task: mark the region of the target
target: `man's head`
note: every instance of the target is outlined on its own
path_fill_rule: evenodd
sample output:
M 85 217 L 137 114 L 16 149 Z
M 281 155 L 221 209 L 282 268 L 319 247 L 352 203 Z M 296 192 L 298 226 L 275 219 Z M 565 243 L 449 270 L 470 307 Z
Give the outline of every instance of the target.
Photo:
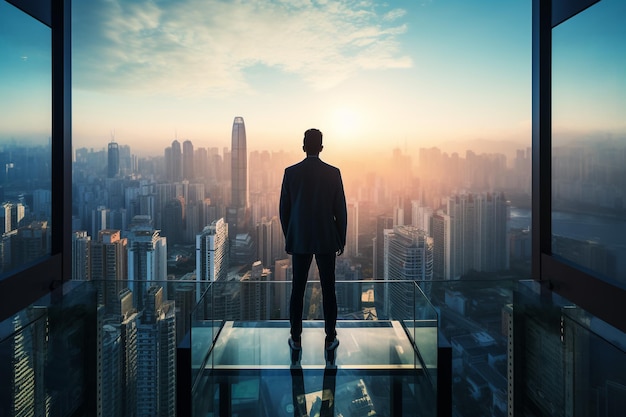
M 321 152 L 323 148 L 322 141 L 322 132 L 317 129 L 310 129 L 305 132 L 304 136 L 303 145 L 303 150 L 309 155 L 317 155 Z

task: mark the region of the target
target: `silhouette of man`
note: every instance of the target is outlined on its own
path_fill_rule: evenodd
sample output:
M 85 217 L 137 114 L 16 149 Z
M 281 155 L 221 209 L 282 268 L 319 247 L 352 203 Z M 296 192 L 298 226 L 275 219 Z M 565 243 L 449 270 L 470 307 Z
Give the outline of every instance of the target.
M 286 252 L 292 255 L 293 276 L 290 303 L 290 313 L 291 335 L 289 342 L 292 352 L 292 362 L 294 362 L 293 351 L 299 354 L 297 361 L 301 358 L 301 344 L 303 301 L 308 275 L 308 271 L 314 255 L 319 272 L 322 291 L 325 326 L 325 356 L 332 352 L 332 356 L 339 343 L 336 334 L 337 304 L 335 290 L 335 259 L 344 252 L 347 227 L 347 213 L 345 197 L 340 170 L 320 160 L 319 155 L 323 148 L 322 141 L 322 133 L 316 129 L 309 129 L 304 133 L 303 148 L 307 155 L 303 161 L 285 169 L 280 198 L 280 218 L 286 241 Z

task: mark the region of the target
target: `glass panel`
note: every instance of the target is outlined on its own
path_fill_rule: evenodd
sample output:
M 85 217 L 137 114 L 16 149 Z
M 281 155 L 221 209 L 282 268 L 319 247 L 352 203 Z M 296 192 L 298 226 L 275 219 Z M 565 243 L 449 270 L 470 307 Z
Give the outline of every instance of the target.
M 94 389 L 96 376 L 96 292 L 91 283 L 73 283 L 42 299 L 0 323 L 0 416 L 53 416 L 92 415 L 96 413 L 86 412 L 93 405 L 96 393 Z M 63 297 L 58 293 L 65 292 Z
M 512 415 L 513 395 L 509 383 L 513 375 L 513 339 L 511 333 L 514 307 L 513 298 L 516 282 L 506 279 L 495 279 L 489 281 L 467 280 L 433 282 L 429 299 L 437 310 L 439 319 L 439 331 L 450 343 L 452 350 L 452 366 L 451 385 L 453 414 L 462 417 Z
M 337 415 L 364 415 L 350 406 L 357 400 L 372 411 L 385 415 L 413 415 L 418 408 L 421 415 L 436 415 L 436 388 L 431 375 L 437 368 L 437 314 L 420 290 L 413 291 L 417 283 L 408 281 L 379 282 L 373 281 L 337 281 L 338 307 L 337 337 L 340 341 L 335 362 L 329 365 L 324 354 L 324 331 L 320 285 L 318 281 L 309 282 L 305 296 L 301 359 L 298 365 L 292 366 L 288 342 L 290 325 L 286 303 L 290 289 L 290 282 L 213 282 L 195 309 L 192 324 L 192 362 L 194 415 L 220 414 L 248 414 L 252 407 L 263 407 L 256 415 L 276 415 L 275 410 L 298 405 L 293 396 L 304 398 L 310 416 L 314 407 L 324 407 L 325 390 L 332 390 Z M 407 301 L 385 296 L 385 292 L 396 293 L 395 286 L 416 297 L 410 303 L 416 308 L 394 309 L 396 301 L 405 307 Z M 229 412 L 224 407 L 233 407 Z
M 51 227 L 51 33 L 49 28 L 4 1 L 0 1 L 0 107 L 0 279 L 17 268 L 34 261 L 50 253 Z
M 626 55 L 623 47 L 626 41 L 626 3 L 619 0 L 604 0 L 553 29 L 552 180 L 552 252 L 594 275 L 626 288 L 626 164 L 626 127 L 624 115 L 626 111 Z

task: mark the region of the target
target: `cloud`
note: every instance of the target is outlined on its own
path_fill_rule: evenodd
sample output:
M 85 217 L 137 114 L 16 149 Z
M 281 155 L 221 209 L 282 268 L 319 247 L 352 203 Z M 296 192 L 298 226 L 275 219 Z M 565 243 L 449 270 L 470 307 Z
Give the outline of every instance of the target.
M 347 0 L 336 1 L 314 0 L 141 0 L 130 2 L 126 0 L 95 0 L 87 2 L 74 2 L 73 73 L 75 87 L 91 90 L 122 90 L 144 94 L 172 93 L 182 96 L 193 94 L 228 94 L 252 90 L 244 74 L 245 70 L 259 64 L 295 75 L 316 89 L 330 88 L 361 70 L 411 67 L 411 59 L 400 50 L 399 36 L 406 32 L 406 25 L 394 23 L 406 13 L 399 9 L 379 13 L 374 2 Z

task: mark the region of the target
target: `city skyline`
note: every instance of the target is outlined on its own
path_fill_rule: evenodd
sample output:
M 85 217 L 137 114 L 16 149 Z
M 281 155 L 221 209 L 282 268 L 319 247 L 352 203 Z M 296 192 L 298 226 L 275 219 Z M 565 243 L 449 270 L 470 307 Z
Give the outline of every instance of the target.
M 373 154 L 390 145 L 410 151 L 434 145 L 452 149 L 457 142 L 474 141 L 512 142 L 520 146 L 530 143 L 530 24 L 530 4 L 485 1 L 469 5 L 459 1 L 389 2 L 297 2 L 261 1 L 250 3 L 187 0 L 174 5 L 147 0 L 131 4 L 119 1 L 75 3 L 73 33 L 73 147 L 99 148 L 111 140 L 128 143 L 143 154 L 156 155 L 174 139 L 191 140 L 199 146 L 227 146 L 230 139 L 229 119 L 240 114 L 248 123 L 248 149 L 299 150 L 303 131 L 313 126 L 324 131 L 327 147 L 325 154 L 334 162 L 359 151 Z M 626 86 L 619 76 L 625 58 L 617 52 L 619 36 L 606 41 L 587 37 L 574 49 L 558 44 L 561 38 L 578 40 L 588 32 L 588 23 L 575 21 L 555 30 L 554 130 L 557 135 L 588 138 L 625 136 L 626 124 L 622 119 Z M 0 43 L 0 55 L 8 57 L 0 75 L 15 81 L 2 86 L 2 95 L 12 99 L 0 103 L 0 142 L 23 141 L 49 142 L 49 83 L 48 28 L 36 26 L 11 46 Z M 13 7 L 3 3 L 0 24 L 9 29 L 21 23 Z M 591 11 L 612 24 L 616 6 L 597 4 Z M 591 111 L 580 117 L 580 103 L 610 103 L 613 112 L 594 111 L 606 106 L 586 105 Z M 581 88 L 580 77 L 595 73 L 594 87 Z M 570 62 L 583 62 L 587 65 L 572 74 Z
M 269 148 L 298 151 L 303 131 L 314 126 L 324 131 L 329 155 L 366 148 L 376 150 L 391 143 L 412 149 L 444 141 L 482 138 L 526 141 L 530 131 L 530 104 L 524 93 L 530 85 L 530 32 L 521 16 L 530 16 L 530 8 L 515 4 L 496 6 L 488 1 L 476 8 L 459 3 L 459 16 L 447 14 L 448 6 L 439 2 L 376 4 L 372 2 L 295 3 L 275 2 L 186 2 L 173 5 L 148 1 L 136 5 L 119 2 L 74 3 L 73 82 L 73 146 L 99 147 L 114 135 L 117 143 L 130 143 L 135 149 L 155 155 L 175 138 L 188 139 L 199 145 L 227 146 L 230 138 L 228 119 L 240 114 L 248 124 L 248 149 Z M 495 82 L 489 75 L 494 49 L 498 48 L 497 61 L 513 79 Z M 3 123 L 12 137 L 18 137 L 26 127 Z M 504 30 L 512 35 L 494 40 L 490 32 Z M 9 69 L 33 63 L 33 55 L 26 61 L 15 62 Z M 33 96 L 20 99 L 17 108 L 26 104 Z M 463 34 L 455 43 L 449 41 L 450 37 Z M 467 19 L 469 11 L 476 21 Z

